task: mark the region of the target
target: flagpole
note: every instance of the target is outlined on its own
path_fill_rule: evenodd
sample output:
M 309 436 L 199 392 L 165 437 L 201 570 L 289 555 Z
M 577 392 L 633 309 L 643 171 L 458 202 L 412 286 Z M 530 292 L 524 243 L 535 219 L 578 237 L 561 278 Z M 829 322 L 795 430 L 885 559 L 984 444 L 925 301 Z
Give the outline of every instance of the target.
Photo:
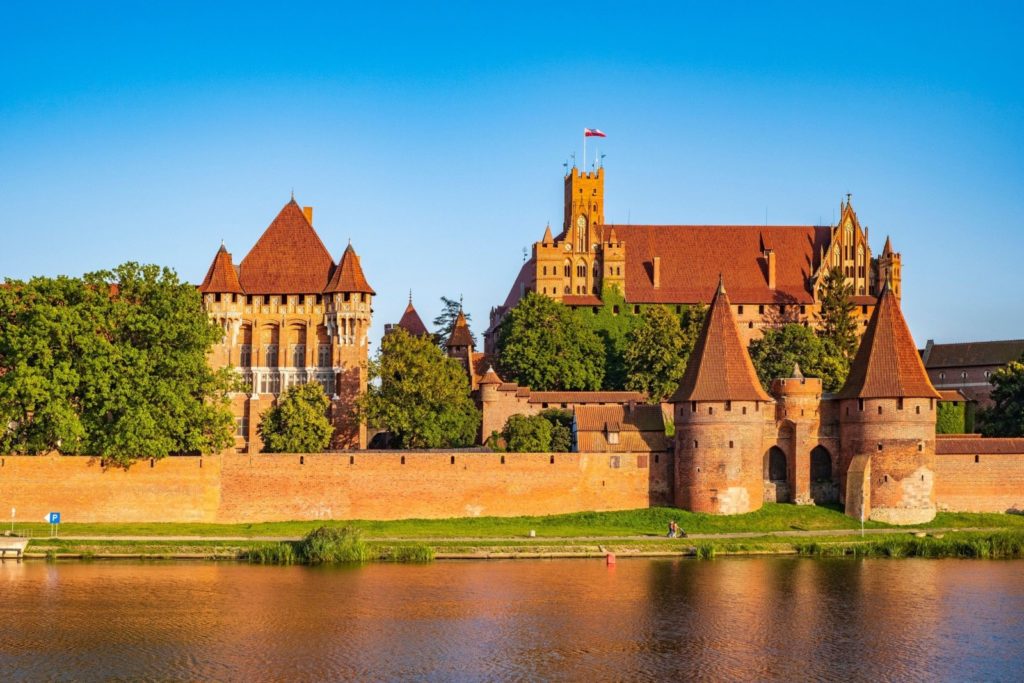
M 586 167 L 586 128 L 583 135 L 583 155 L 582 168 L 585 173 Z

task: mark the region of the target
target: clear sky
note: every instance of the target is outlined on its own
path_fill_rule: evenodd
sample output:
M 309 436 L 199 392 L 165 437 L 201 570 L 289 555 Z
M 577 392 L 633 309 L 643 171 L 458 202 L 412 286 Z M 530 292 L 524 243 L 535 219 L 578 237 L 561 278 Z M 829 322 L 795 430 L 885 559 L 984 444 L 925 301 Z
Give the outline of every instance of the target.
M 374 346 L 385 323 L 400 318 L 409 288 L 427 324 L 438 311 L 438 296 L 462 296 L 479 332 L 491 306 L 503 301 L 528 245 L 541 237 L 546 223 L 561 227 L 562 163 L 579 148 L 584 125 L 605 130 L 606 218 L 613 223 L 764 223 L 795 224 L 830 222 L 847 191 L 878 253 L 887 233 L 904 259 L 904 308 L 917 342 L 1024 337 L 1024 6 L 1019 3 L 585 3 L 370 3 L 340 7 L 298 3 L 4 3 L 0 28 L 0 276 L 78 274 L 132 260 L 169 265 L 188 281 L 200 282 L 222 238 L 238 262 L 294 191 L 297 202 L 315 207 L 314 225 L 337 260 L 350 237 L 376 290 Z

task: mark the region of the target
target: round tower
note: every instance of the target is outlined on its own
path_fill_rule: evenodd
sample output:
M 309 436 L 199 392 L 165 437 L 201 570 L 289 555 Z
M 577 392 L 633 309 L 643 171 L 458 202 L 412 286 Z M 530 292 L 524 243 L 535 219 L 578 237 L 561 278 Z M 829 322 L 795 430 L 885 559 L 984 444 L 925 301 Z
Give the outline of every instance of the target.
M 822 379 L 804 377 L 798 364 L 794 364 L 794 370 L 790 377 L 773 379 L 771 393 L 777 400 L 775 415 L 778 426 L 778 440 L 776 446 L 785 456 L 785 479 L 779 480 L 777 463 L 772 459 L 775 454 L 770 451 L 764 462 L 764 477 L 767 485 L 776 489 L 774 498 L 769 494 L 768 498 L 777 502 L 794 502 L 798 504 L 811 504 L 823 496 L 816 496 L 812 490 L 815 483 L 812 468 L 810 450 L 819 433 L 822 386 Z M 836 463 L 829 461 L 829 473 L 835 469 Z
M 773 418 L 772 400 L 762 389 L 746 349 L 741 340 L 723 283 L 719 285 L 679 387 L 672 398 L 675 429 L 675 505 L 696 512 L 716 514 L 740 514 L 760 509 L 764 499 L 763 442 L 766 421 Z
M 883 289 L 844 386 L 838 395 L 841 453 L 840 491 L 848 515 L 894 524 L 918 524 L 932 520 L 936 512 L 934 483 L 936 402 L 939 397 L 928 378 L 893 291 L 887 284 Z

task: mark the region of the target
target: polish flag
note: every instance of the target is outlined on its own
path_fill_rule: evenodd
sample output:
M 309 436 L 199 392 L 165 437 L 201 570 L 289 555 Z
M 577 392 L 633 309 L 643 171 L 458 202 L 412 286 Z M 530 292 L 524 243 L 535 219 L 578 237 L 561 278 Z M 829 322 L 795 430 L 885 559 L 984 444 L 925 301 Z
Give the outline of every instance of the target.
M 584 137 L 606 137 L 605 133 L 598 129 L 585 128 L 584 133 Z

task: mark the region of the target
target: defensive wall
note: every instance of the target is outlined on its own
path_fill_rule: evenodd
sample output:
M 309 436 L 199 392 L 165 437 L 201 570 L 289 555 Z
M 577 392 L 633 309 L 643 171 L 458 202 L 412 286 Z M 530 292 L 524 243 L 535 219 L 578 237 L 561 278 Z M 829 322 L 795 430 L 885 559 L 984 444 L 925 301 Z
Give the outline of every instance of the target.
M 504 453 L 476 452 L 356 451 L 340 453 L 178 456 L 157 460 L 140 460 L 128 470 L 101 467 L 97 459 L 83 456 L 0 456 L 0 507 L 17 507 L 17 520 L 42 521 L 47 512 L 60 511 L 64 522 L 194 522 L 225 523 L 325 519 L 389 519 L 535 515 L 632 509 L 671 504 L 671 459 L 667 453 Z
M 936 439 L 936 463 L 935 486 L 938 510 L 977 512 L 1004 512 L 1008 510 L 1024 511 L 1024 439 L 985 439 L 968 436 L 942 436 Z

